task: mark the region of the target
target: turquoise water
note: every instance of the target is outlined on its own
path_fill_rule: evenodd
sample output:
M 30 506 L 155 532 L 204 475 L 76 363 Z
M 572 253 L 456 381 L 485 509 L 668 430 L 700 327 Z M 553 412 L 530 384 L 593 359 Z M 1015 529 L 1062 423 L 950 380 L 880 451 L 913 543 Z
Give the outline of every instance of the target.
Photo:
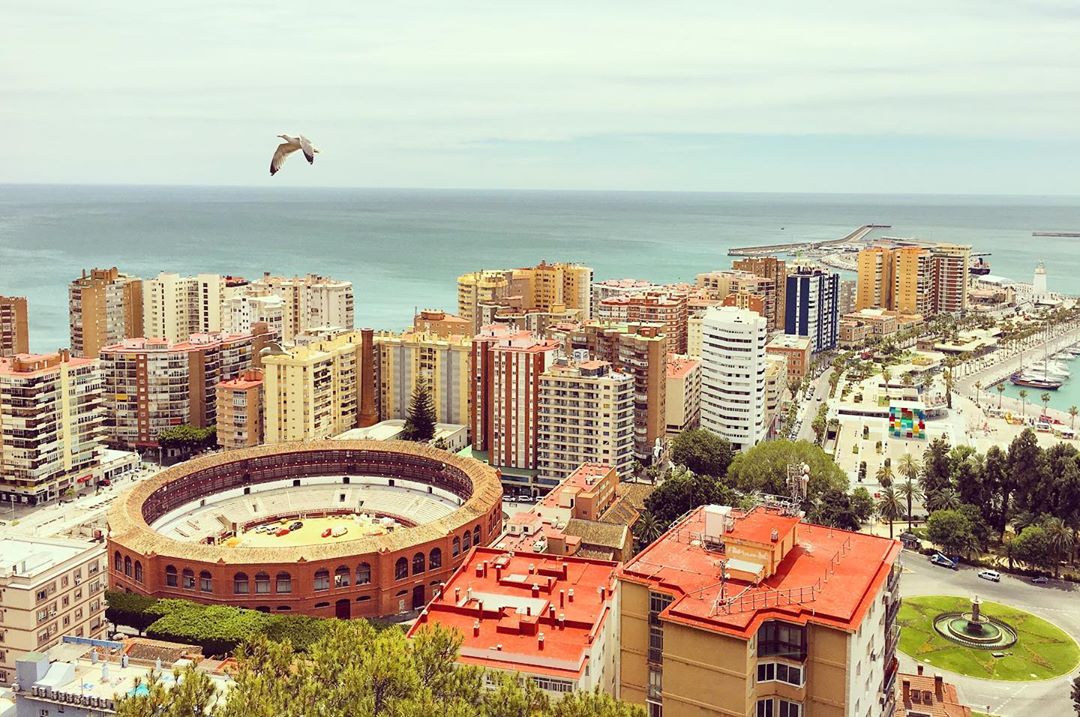
M 358 324 L 398 330 L 410 322 L 414 307 L 455 308 L 455 277 L 465 271 L 564 260 L 591 264 L 598 279 L 637 277 L 663 282 L 692 280 L 698 272 L 730 267 L 729 246 L 837 238 L 865 223 L 892 224 L 882 234 L 967 243 L 992 254 L 993 273 L 1028 281 L 1037 260 L 1048 260 L 1050 289 L 1080 294 L 1080 239 L 1031 238 L 1032 230 L 1080 231 L 1080 198 L 943 197 L 919 196 L 472 191 L 23 186 L 0 186 L 0 294 L 26 295 L 30 300 L 32 349 L 52 350 L 67 343 L 66 284 L 84 268 L 116 265 L 130 273 L 149 277 L 160 271 L 232 273 L 252 277 L 264 271 L 326 273 L 355 282 Z
M 1080 407 L 1080 360 L 1074 359 L 1067 361 L 1062 358 L 1056 359 L 1068 367 L 1070 375 L 1069 379 L 1057 391 L 1048 391 L 1051 399 L 1048 404 L 1050 408 L 1066 411 L 1073 405 Z M 1043 405 L 1040 399 L 1042 392 L 1036 389 L 1027 388 L 1027 415 L 1036 415 Z M 1006 381 L 1004 396 L 1019 399 L 1020 388 Z M 988 393 L 992 400 L 998 396 L 996 389 L 992 389 Z

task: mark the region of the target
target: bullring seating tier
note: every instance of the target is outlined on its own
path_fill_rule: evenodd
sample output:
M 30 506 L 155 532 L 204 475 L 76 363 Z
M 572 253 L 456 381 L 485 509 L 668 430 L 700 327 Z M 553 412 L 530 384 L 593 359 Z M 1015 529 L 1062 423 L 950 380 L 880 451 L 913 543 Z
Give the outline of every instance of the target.
M 399 480 L 391 487 L 386 478 L 366 477 L 350 477 L 350 483 L 343 485 L 341 477 L 325 477 L 326 483 L 320 484 L 317 479 L 306 479 L 303 487 L 295 487 L 289 479 L 253 486 L 249 495 L 225 493 L 182 506 L 156 520 L 150 527 L 165 537 L 184 542 L 203 542 L 210 538 L 220 537 L 232 523 L 249 527 L 284 516 L 348 512 L 391 517 L 405 525 L 422 525 L 449 515 L 461 505 L 461 499 L 448 492 L 436 489 L 429 491 L 429 486 L 423 483 Z

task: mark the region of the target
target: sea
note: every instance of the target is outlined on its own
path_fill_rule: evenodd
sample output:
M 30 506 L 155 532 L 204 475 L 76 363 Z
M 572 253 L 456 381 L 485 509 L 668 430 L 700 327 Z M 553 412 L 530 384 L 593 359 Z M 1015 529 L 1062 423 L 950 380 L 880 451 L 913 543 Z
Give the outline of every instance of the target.
M 129 274 L 150 277 L 161 271 L 226 273 L 251 278 L 266 272 L 289 274 L 319 273 L 354 282 L 357 325 L 385 329 L 404 329 L 418 307 L 456 310 L 456 276 L 472 270 L 532 265 L 542 260 L 582 262 L 594 268 L 596 279 L 641 278 L 657 282 L 692 281 L 697 273 L 730 267 L 729 247 L 840 238 L 863 224 L 891 225 L 868 237 L 892 236 L 971 244 L 974 252 L 988 253 L 993 274 L 1029 283 L 1037 262 L 1046 262 L 1050 291 L 1080 295 L 1080 238 L 1031 237 L 1033 231 L 1080 231 L 1080 197 L 1047 197 L 470 190 L 355 189 L 122 186 L 0 185 L 0 294 L 28 296 L 32 351 L 49 351 L 68 344 L 66 285 L 84 269 L 116 265 Z

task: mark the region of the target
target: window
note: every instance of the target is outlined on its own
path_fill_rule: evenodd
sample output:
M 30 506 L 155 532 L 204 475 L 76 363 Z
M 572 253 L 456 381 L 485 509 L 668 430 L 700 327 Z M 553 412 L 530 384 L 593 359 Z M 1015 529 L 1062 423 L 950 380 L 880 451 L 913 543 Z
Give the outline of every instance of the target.
M 356 577 L 356 585 L 362 585 L 369 584 L 371 581 L 371 565 L 365 562 L 358 566 Z
M 460 542 L 459 538 L 455 536 L 452 542 L 452 557 L 456 557 L 460 554 L 461 548 Z
M 182 573 L 183 581 L 183 589 L 188 590 L 195 590 L 195 580 L 194 573 L 191 569 L 185 568 Z
M 395 579 L 399 580 L 408 577 L 408 560 L 403 557 L 397 560 L 395 566 Z
M 124 572 L 125 576 L 130 577 L 132 576 L 132 562 L 130 557 L 124 557 Z
M 165 582 L 167 587 L 178 587 L 178 580 L 177 569 L 171 565 L 167 565 L 165 571 Z
M 481 542 L 481 531 L 479 526 L 476 526 L 473 531 L 473 545 L 480 546 Z
M 807 639 L 805 627 L 776 621 L 765 622 L 758 632 L 758 657 L 765 657 L 777 656 L 797 660 L 805 660 L 807 653 Z
M 248 576 L 244 573 L 241 572 L 234 575 L 234 594 L 248 594 L 250 590 L 250 586 Z
M 345 566 L 340 566 L 335 570 L 334 583 L 335 588 L 340 588 L 350 586 L 351 570 Z
M 756 704 L 756 717 L 774 717 L 774 702 L 772 698 L 758 700 Z
M 462 535 L 462 546 L 463 550 L 468 551 L 471 547 L 472 542 L 471 537 L 471 533 L 467 531 Z
M 423 552 L 418 552 L 413 556 L 412 565 L 412 571 L 413 575 L 419 574 L 425 572 L 425 556 Z
M 268 574 L 264 573 L 258 573 L 255 577 L 255 594 L 270 594 L 270 578 Z
M 118 551 L 114 553 L 114 572 L 120 573 L 123 569 L 123 560 L 121 555 Z
M 430 551 L 429 558 L 429 568 L 433 570 L 441 567 L 441 562 L 442 556 L 440 548 L 434 548 Z
M 314 590 L 328 590 L 330 585 L 329 575 L 329 571 L 325 569 L 320 569 L 315 573 L 314 580 Z
M 200 592 L 213 593 L 212 582 L 212 575 L 207 571 L 202 571 L 200 574 Z
M 647 695 L 648 699 L 656 700 L 660 700 L 662 696 L 662 671 L 655 667 L 650 667 L 648 674 L 648 690 Z
M 797 686 L 803 685 L 803 672 L 801 667 L 782 663 L 771 663 L 760 663 L 757 667 L 757 682 L 778 681 Z
M 276 580 L 276 592 L 280 594 L 286 594 L 291 593 L 291 575 L 285 572 L 277 573 Z
M 143 583 L 143 567 L 140 561 L 136 560 L 134 564 L 134 578 L 137 583 Z
M 802 704 L 781 699 L 778 700 L 779 708 L 779 717 L 801 717 L 802 713 L 801 705 Z

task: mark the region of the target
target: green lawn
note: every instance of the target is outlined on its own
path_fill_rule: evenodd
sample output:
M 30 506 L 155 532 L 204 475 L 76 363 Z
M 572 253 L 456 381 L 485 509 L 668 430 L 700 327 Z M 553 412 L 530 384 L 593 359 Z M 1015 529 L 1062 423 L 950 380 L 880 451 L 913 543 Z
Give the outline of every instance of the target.
M 933 618 L 940 613 L 970 611 L 970 599 L 940 596 L 904 598 L 897 619 L 902 628 L 899 646 L 902 651 L 921 661 L 940 668 L 979 678 L 1016 681 L 1053 678 L 1072 671 L 1080 662 L 1080 646 L 1064 632 L 1047 621 L 1013 607 L 991 602 L 982 602 L 982 613 L 1009 623 L 1018 633 L 1018 642 L 1005 651 L 1006 657 L 994 658 L 991 650 L 970 649 L 953 643 L 938 635 L 933 627 Z

